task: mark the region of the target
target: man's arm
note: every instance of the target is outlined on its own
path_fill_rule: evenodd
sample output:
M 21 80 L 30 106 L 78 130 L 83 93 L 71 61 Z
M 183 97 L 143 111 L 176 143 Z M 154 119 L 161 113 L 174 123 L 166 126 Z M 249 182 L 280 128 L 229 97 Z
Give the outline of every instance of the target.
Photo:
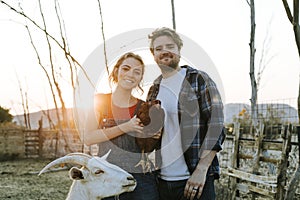
M 202 154 L 201 153 L 201 158 L 190 178 L 189 178 L 185 187 L 184 194 L 187 199 L 194 199 L 194 198 L 197 194 L 197 198 L 200 198 L 206 179 L 206 177 L 208 169 L 212 162 L 217 152 L 218 151 L 210 150 L 204 150 Z
M 201 118 L 204 119 L 202 122 L 206 123 L 207 128 L 205 133 L 201 133 L 205 135 L 203 139 L 200 152 L 201 152 L 200 159 L 194 171 L 191 175 L 187 182 L 184 193 L 185 197 L 189 199 L 193 199 L 196 195 L 199 199 L 200 198 L 206 179 L 208 169 L 216 155 L 216 153 L 222 149 L 221 145 L 222 145 L 224 138 L 223 124 L 224 120 L 223 109 L 223 105 L 221 97 L 216 85 L 209 76 L 205 73 L 204 73 L 198 77 L 199 85 L 199 93 L 201 97 L 200 100 Z M 204 87 L 200 87 L 200 85 L 204 85 Z

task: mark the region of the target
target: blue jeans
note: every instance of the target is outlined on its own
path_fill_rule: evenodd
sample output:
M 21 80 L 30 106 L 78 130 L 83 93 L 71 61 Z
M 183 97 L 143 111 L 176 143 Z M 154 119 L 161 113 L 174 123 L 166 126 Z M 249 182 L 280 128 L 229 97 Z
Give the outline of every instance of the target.
M 159 200 L 159 195 L 157 186 L 156 175 L 153 173 L 145 173 L 147 174 L 139 173 L 132 173 L 137 182 L 137 186 L 133 192 L 122 193 L 124 194 L 119 195 L 119 200 Z M 115 197 L 107 197 L 109 198 L 105 198 L 102 200 L 115 200 Z
M 160 179 L 158 179 L 158 187 L 160 200 L 187 200 L 184 196 L 184 190 L 187 180 L 173 181 L 167 181 Z M 200 199 L 194 198 L 194 200 L 215 200 L 216 197 L 214 185 L 214 176 L 207 176 L 207 178 Z

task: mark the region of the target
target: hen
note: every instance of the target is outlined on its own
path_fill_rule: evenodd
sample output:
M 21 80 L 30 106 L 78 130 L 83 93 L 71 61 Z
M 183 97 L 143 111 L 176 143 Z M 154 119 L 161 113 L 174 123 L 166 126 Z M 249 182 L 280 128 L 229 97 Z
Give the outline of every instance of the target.
M 141 165 L 144 172 L 151 170 L 151 162 L 150 162 L 148 153 L 152 152 L 157 146 L 159 142 L 162 135 L 161 131 L 164 124 L 164 119 L 165 115 L 164 111 L 161 107 L 161 102 L 158 100 L 154 100 L 142 103 L 138 111 L 137 112 L 137 118 L 139 118 L 140 119 L 142 124 L 144 125 L 143 134 L 138 137 L 136 137 L 136 141 L 137 145 L 141 148 L 142 152 L 142 159 L 137 165 Z

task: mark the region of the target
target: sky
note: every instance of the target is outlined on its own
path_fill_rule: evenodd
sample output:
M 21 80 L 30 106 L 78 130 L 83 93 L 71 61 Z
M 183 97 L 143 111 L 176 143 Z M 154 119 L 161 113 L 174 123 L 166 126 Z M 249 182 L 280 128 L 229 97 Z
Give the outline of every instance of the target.
M 251 87 L 249 74 L 250 8 L 246 0 L 205 0 L 175 0 L 176 30 L 191 40 L 203 49 L 211 59 L 221 80 L 220 87 L 224 92 L 223 103 L 250 103 L 251 93 Z M 11 114 L 22 114 L 22 104 L 19 85 L 27 94 L 30 112 L 54 107 L 45 74 L 39 65 L 38 61 L 24 26 L 25 22 L 23 18 L 8 9 L 5 5 L 0 3 L 0 83 L 1 87 L 0 98 L 0 106 L 10 109 Z M 258 96 L 260 102 L 275 101 L 284 101 L 295 106 L 299 83 L 299 57 L 294 39 L 293 29 L 287 18 L 282 1 L 266 0 L 255 1 L 256 5 L 256 65 L 258 69 L 261 57 L 264 41 L 267 41 L 267 50 L 264 57 L 268 62 L 262 75 Z M 101 0 L 103 19 L 103 26 L 106 40 L 111 40 L 127 32 L 138 29 L 165 27 L 172 27 L 171 0 Z M 101 19 L 99 13 L 98 4 L 96 0 L 85 1 L 81 0 L 65 0 L 59 2 L 66 29 L 68 41 L 72 55 L 81 63 L 85 63 L 90 54 L 98 47 L 104 44 L 101 33 Z M 52 1 L 42 0 L 48 31 L 55 36 L 59 36 Z M 34 40 L 40 52 L 45 66 L 50 67 L 47 58 L 47 45 L 41 31 L 34 28 L 27 22 L 31 29 Z M 24 11 L 42 25 L 37 1 L 20 1 Z M 68 107 L 72 107 L 72 91 L 68 81 L 62 78 L 62 91 Z M 55 65 L 62 66 L 58 76 L 63 76 L 65 63 L 58 54 L 54 58 Z M 153 60 L 149 52 L 142 55 L 146 63 L 151 63 Z M 5 0 L 10 4 L 17 8 L 16 0 Z M 103 62 L 98 65 L 104 66 Z

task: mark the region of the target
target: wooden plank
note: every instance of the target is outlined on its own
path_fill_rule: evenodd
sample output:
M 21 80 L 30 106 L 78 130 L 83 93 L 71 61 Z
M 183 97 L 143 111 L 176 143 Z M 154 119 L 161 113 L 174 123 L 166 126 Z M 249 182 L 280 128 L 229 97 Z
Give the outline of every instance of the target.
M 267 176 L 257 175 L 250 173 L 239 170 L 234 169 L 229 167 L 227 170 L 228 171 L 224 170 L 224 174 L 238 178 L 242 180 L 248 181 L 252 182 L 257 183 L 268 186 L 276 187 L 277 185 L 276 186 L 277 181 L 277 177 L 275 176 Z
M 281 159 L 276 159 L 262 156 L 260 157 L 260 161 L 265 162 L 272 163 L 278 165 L 281 161 Z
M 265 157 L 261 155 L 259 158 L 259 162 L 260 161 L 276 164 L 279 164 L 281 161 L 281 159 L 277 159 L 273 158 Z M 253 155 L 245 154 L 240 154 L 239 153 L 238 158 L 243 159 L 252 159 L 254 158 Z
M 27 134 L 27 133 L 31 134 L 29 133 L 38 133 L 38 132 L 37 128 L 36 130 L 31 129 L 29 130 L 26 129 L 22 131 Z
M 240 159 L 253 159 L 253 155 L 245 154 L 239 154 L 238 157 Z
M 276 195 L 276 191 L 275 193 L 274 191 L 261 188 L 255 187 L 252 185 L 244 183 L 238 183 L 237 185 L 237 189 L 242 192 L 246 194 L 250 192 L 250 191 L 253 192 L 263 195 L 267 197 L 275 198 L 273 197 Z
M 247 140 L 241 140 L 240 138 L 239 143 L 239 145 L 244 147 L 245 148 L 253 148 L 255 144 L 254 139 L 253 141 Z
M 251 185 L 247 185 L 249 186 L 249 190 L 256 193 L 266 196 L 273 198 L 275 197 L 276 193 L 276 192 L 271 191 L 273 190 L 269 190 L 261 188 L 255 187 Z
M 262 148 L 264 150 L 271 150 L 282 151 L 282 144 L 283 146 L 282 142 L 277 142 L 279 141 L 274 142 L 270 141 L 263 141 Z M 245 148 L 251 148 L 255 147 L 255 143 L 253 139 L 253 141 L 247 140 L 239 140 L 239 145 L 244 147 Z
M 264 142 L 262 147 L 264 151 L 265 150 L 272 150 L 281 151 L 283 146 L 282 142 L 275 142 L 277 143 L 273 142 L 268 141 Z
M 25 149 L 27 150 L 30 149 L 38 149 L 38 145 L 34 144 L 30 144 L 26 145 Z

